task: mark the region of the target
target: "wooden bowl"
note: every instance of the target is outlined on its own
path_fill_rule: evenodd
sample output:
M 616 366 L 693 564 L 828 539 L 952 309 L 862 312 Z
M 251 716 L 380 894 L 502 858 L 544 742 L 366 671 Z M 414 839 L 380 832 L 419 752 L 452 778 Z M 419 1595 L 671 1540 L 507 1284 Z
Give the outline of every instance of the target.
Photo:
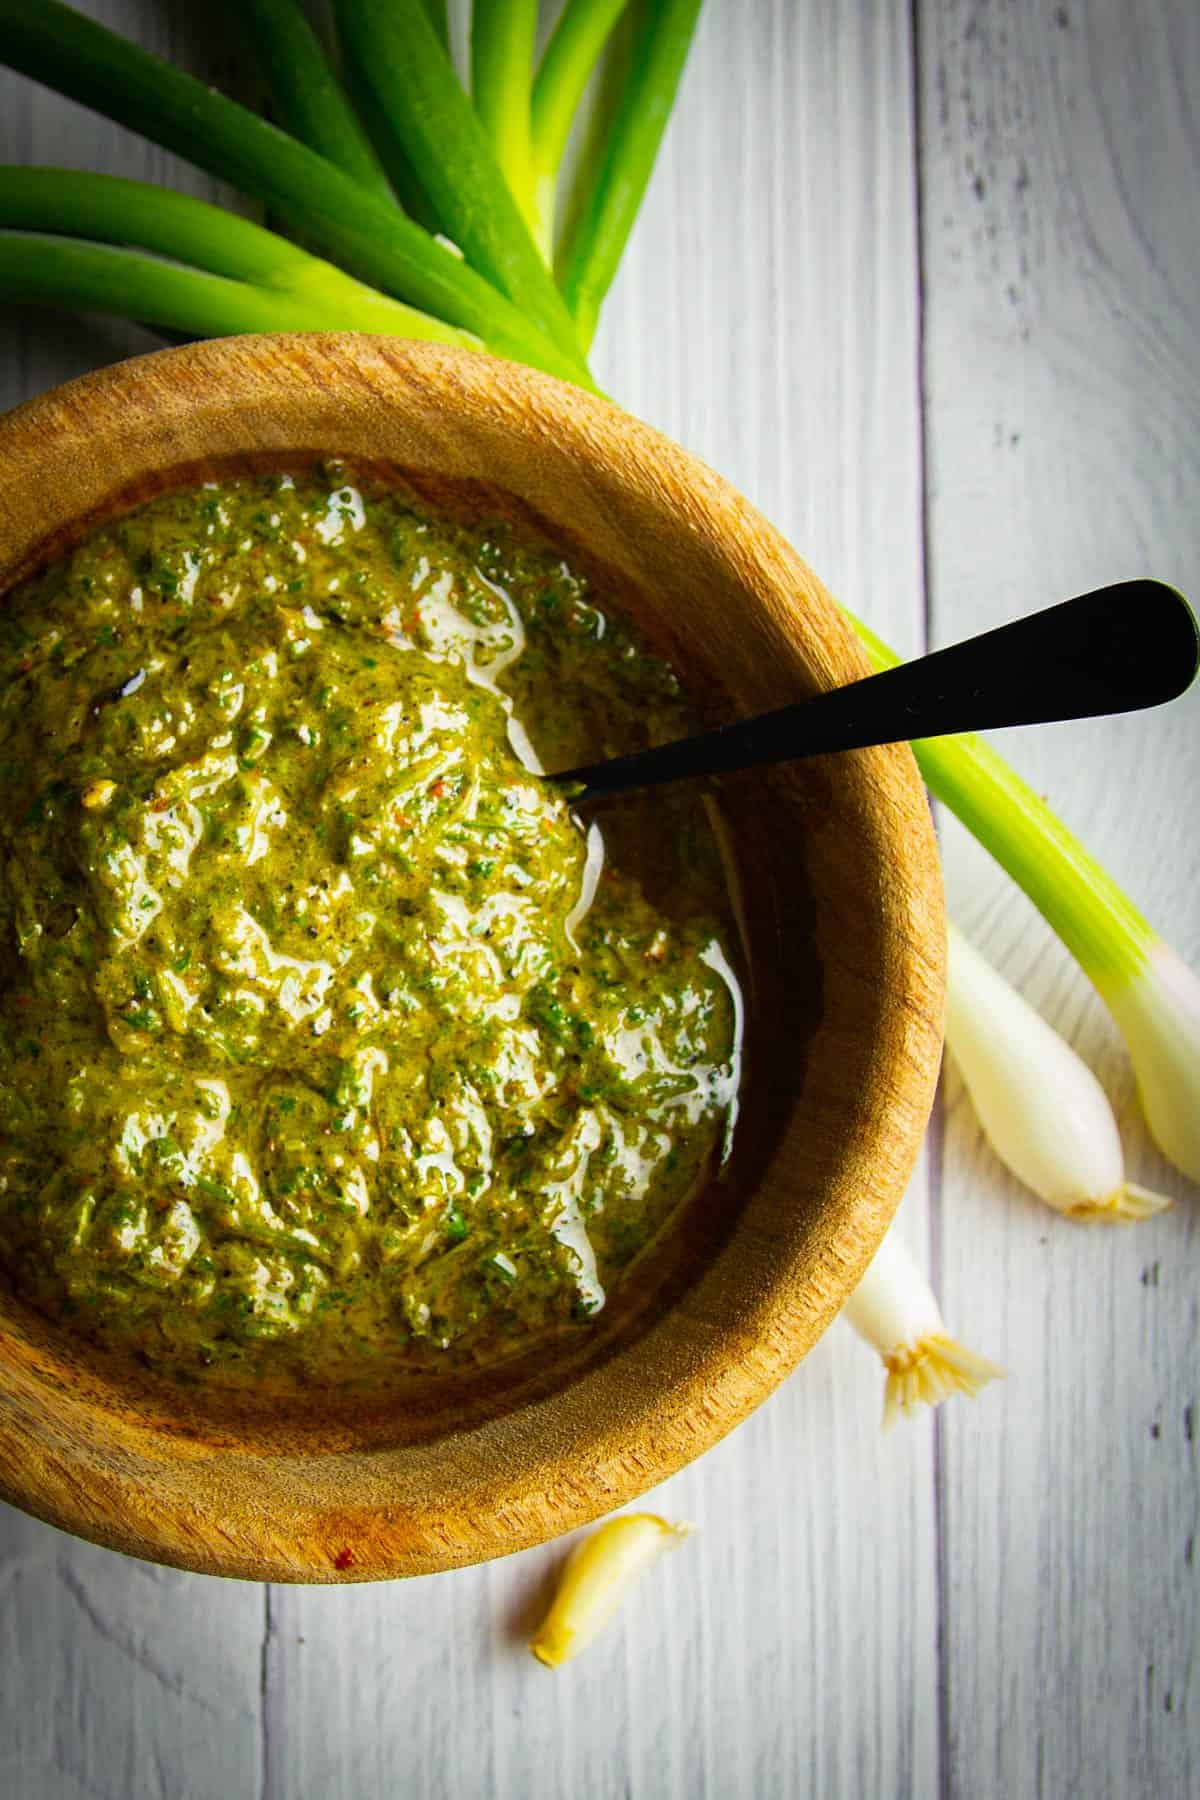
M 881 1238 L 908 1178 L 929 1112 L 940 1055 L 944 936 L 939 867 L 924 793 L 907 747 L 827 759 L 731 783 L 725 800 L 742 876 L 751 972 L 748 1104 L 731 1180 L 707 1197 L 642 1299 L 561 1359 L 471 1388 L 428 1384 L 365 1404 L 316 1390 L 296 1401 L 238 1402 L 161 1382 L 77 1343 L 0 1291 L 0 1493 L 63 1529 L 133 1553 L 196 1570 L 272 1580 L 338 1581 L 424 1573 L 513 1551 L 569 1530 L 628 1501 L 710 1446 L 771 1392 L 837 1314 Z M 484 482 L 515 496 L 554 534 L 599 560 L 644 628 L 665 647 L 713 720 L 760 711 L 865 674 L 865 657 L 820 585 L 768 523 L 703 464 L 615 407 L 525 369 L 482 356 L 362 336 L 227 339 L 164 351 L 80 379 L 0 419 L 0 593 L 97 518 L 197 471 L 280 455 L 325 453 L 382 460 L 439 481 Z

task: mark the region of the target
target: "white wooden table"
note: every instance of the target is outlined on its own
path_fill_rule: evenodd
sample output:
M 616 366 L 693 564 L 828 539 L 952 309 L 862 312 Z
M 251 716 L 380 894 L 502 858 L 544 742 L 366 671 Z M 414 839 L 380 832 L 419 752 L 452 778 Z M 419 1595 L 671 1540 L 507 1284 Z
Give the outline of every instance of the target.
M 551 1676 L 522 1647 L 560 1549 L 411 1583 L 327 1590 L 271 1589 L 182 1575 L 119 1558 L 0 1508 L 0 1792 L 17 1800 L 132 1800 L 143 1795 L 314 1800 L 784 1796 L 1170 1799 L 1200 1792 L 1197 1639 L 1197 1197 L 1153 1155 L 1134 1109 L 1130 1073 L 1106 1014 L 1028 904 L 958 829 L 943 823 L 948 893 L 959 920 L 1090 1059 L 1116 1101 L 1136 1178 L 1178 1194 L 1173 1213 L 1126 1231 L 1085 1230 L 1054 1217 L 1017 1189 L 986 1152 L 957 1082 L 949 1079 L 901 1222 L 935 1270 L 952 1327 L 1011 1370 L 1007 1383 L 881 1439 L 879 1368 L 843 1327 L 831 1332 L 787 1386 L 733 1437 L 655 1494 L 655 1506 L 698 1523 L 700 1536 L 648 1578 L 612 1632 L 575 1666 Z M 671 135 L 597 350 L 606 388 L 720 468 L 779 524 L 840 595 L 908 653 L 1106 580 L 1154 571 L 1200 593 L 1200 15 L 1192 0 L 916 0 L 709 0 Z M 1194 964 L 1200 957 L 1200 706 L 1194 698 L 1161 715 L 1012 736 L 1006 747 Z M 22 81 L 0 77 L 0 156 L 164 179 L 212 195 L 215 185 L 138 140 Z M 0 309 L 0 405 L 155 342 L 131 326 Z M 245 82 L 213 12 L 181 0 L 89 0 L 86 10 L 227 85 Z

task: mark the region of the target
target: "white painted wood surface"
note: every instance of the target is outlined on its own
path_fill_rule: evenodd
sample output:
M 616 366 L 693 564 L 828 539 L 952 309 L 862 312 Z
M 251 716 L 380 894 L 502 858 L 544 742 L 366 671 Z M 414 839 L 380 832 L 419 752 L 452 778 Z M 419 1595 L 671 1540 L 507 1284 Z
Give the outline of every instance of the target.
M 701 1533 L 649 1577 L 609 1636 L 576 1666 L 550 1676 L 522 1648 L 561 1548 L 422 1582 L 335 1590 L 263 1589 L 160 1571 L 99 1551 L 0 1508 L 0 1793 L 18 1800 L 259 1795 L 271 1800 L 677 1796 L 1183 1797 L 1196 1791 L 1196 1466 L 1195 1194 L 1170 1179 L 1147 1146 L 1108 1020 L 1034 914 L 961 832 L 946 831 L 947 889 L 960 920 L 1086 1053 L 1118 1099 L 1137 1176 L 1180 1194 L 1173 1214 L 1125 1233 L 1083 1232 L 1024 1199 L 988 1156 L 954 1080 L 903 1216 L 910 1239 L 933 1256 L 951 1323 L 1013 1372 L 1004 1387 L 881 1440 L 879 1372 L 848 1332 L 833 1331 L 773 1401 L 653 1502 Z M 609 391 L 712 461 L 776 520 L 837 591 L 907 652 L 1124 573 L 1157 571 L 1200 593 L 1200 151 L 1193 97 L 1200 72 L 1200 20 L 1189 0 L 1128 9 L 1115 0 L 924 0 L 915 11 L 879 0 L 709 0 L 675 124 L 597 350 Z M 1006 745 L 1192 960 L 1200 960 L 1199 706 L 1192 700 L 1163 717 L 1026 735 Z M 23 82 L 0 76 L 0 154 L 215 188 L 159 151 Z M 138 328 L 0 310 L 0 405 L 154 341 Z M 178 0 L 89 0 L 87 10 L 228 85 L 246 79 L 210 16 Z
M 1117 1101 L 1136 1179 L 1179 1195 L 1174 1212 L 1129 1232 L 1082 1232 L 1043 1213 L 994 1167 L 955 1083 L 950 1083 L 937 1241 L 942 1283 L 956 1318 L 1010 1365 L 1011 1379 L 968 1417 L 946 1413 L 938 1463 L 946 1783 L 952 1794 L 1179 1795 L 1199 1792 L 1198 1733 L 1196 1522 L 1196 1195 L 1151 1153 L 1133 1102 L 1131 1077 L 1109 1018 L 1040 920 L 962 831 L 944 831 L 949 903 L 1004 969 L 1084 1051 Z M 937 641 L 1101 582 L 1153 570 L 1200 594 L 1200 142 L 1194 105 L 1200 66 L 1200 9 L 1187 3 L 1128 8 L 1121 0 L 971 5 L 944 3 L 923 8 L 920 50 L 930 608 Z M 1005 747 L 1193 963 L 1200 961 L 1200 694 L 1159 715 L 1010 735 Z

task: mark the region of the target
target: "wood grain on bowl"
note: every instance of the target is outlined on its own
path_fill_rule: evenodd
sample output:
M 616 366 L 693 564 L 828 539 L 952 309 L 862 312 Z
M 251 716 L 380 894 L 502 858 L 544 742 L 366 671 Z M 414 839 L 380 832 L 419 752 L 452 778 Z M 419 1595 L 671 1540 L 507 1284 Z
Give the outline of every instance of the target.
M 505 1553 L 570 1529 L 626 1501 L 711 1445 L 772 1391 L 835 1315 L 886 1228 L 915 1158 L 933 1094 L 940 1049 L 943 925 L 937 857 L 925 797 L 907 749 L 870 751 L 728 784 L 724 805 L 745 892 L 752 1011 L 748 1114 L 731 1181 L 711 1193 L 640 1309 L 607 1323 L 561 1363 L 474 1391 L 428 1383 L 362 1401 L 327 1390 L 250 1404 L 167 1383 L 98 1355 L 0 1292 L 0 1493 L 39 1516 L 105 1544 L 185 1567 L 263 1579 L 337 1581 L 424 1572 Z M 227 340 L 167 351 L 81 379 L 0 419 L 0 591 L 10 587 L 90 521 L 199 469 L 328 454 L 395 465 L 430 483 L 480 482 L 511 496 L 549 531 L 613 574 L 622 604 L 669 656 L 712 721 L 757 712 L 865 673 L 865 658 L 819 583 L 761 516 L 702 464 L 614 407 L 529 371 L 482 356 L 349 335 Z

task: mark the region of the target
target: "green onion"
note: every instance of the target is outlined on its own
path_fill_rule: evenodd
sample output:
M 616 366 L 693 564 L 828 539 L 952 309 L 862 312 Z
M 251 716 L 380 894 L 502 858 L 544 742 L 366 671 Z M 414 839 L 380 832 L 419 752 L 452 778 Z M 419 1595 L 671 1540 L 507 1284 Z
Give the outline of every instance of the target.
M 534 219 L 530 98 L 537 27 L 537 0 L 474 0 L 471 29 L 472 91 L 477 112 L 511 192 L 529 223 Z
M 1156 933 L 1125 894 L 1040 798 L 980 736 L 968 734 L 915 742 L 912 746 L 927 785 L 960 819 L 1019 884 L 1102 992 L 1134 976 L 1143 966 Z M 878 670 L 895 666 L 902 660 L 859 620 L 852 621 Z
M 350 105 L 298 0 L 228 0 L 228 8 L 250 41 L 260 71 L 268 88 L 280 123 L 289 133 L 327 158 L 362 185 L 389 200 L 394 198 L 387 178 Z
M 948 947 L 946 1041 L 989 1143 L 1002 1162 L 1050 1207 L 1074 1219 L 1112 1223 L 1144 1219 L 1169 1207 L 1170 1200 L 1126 1181 L 1120 1136 L 1111 1106 L 1096 1077 L 1078 1055 L 951 924 Z
M 574 364 L 574 379 L 588 381 L 570 317 L 501 172 L 481 124 L 431 26 L 419 0 L 393 0 L 384 8 L 369 0 L 336 0 L 335 12 L 346 49 L 392 127 L 445 228 L 471 264 L 491 280 Z
M 379 105 L 367 80 L 343 44 L 341 48 L 343 74 L 352 103 L 377 156 L 388 177 L 395 196 L 406 213 L 432 234 L 442 235 L 442 225 L 384 111 Z
M 365 330 L 462 343 L 467 341 L 451 327 L 363 289 L 368 304 L 357 319 L 343 297 L 327 302 L 317 296 L 265 287 L 183 267 L 132 251 L 62 238 L 0 230 L 0 298 L 116 314 L 191 336 L 220 336 L 255 332 Z
M 113 118 L 242 188 L 275 210 L 337 260 L 392 293 L 478 335 L 493 350 L 570 378 L 580 379 L 580 364 L 551 345 L 501 293 L 387 202 L 362 187 L 315 152 L 203 84 L 54 0 L 40 0 L 35 8 L 20 0 L 0 0 L 0 60 Z
M 394 300 L 258 225 L 190 196 L 127 179 L 66 170 L 0 165 L 0 228 L 89 239 L 147 249 L 204 270 L 283 295 L 309 311 L 323 329 L 359 329 L 480 347 L 477 339 Z M 7 250 L 10 270 L 19 251 L 10 243 Z
M 1135 1068 L 1143 1110 L 1154 1140 L 1167 1158 L 1194 1181 L 1200 1181 L 1200 980 L 1154 930 L 1127 895 L 1046 804 L 981 737 L 966 735 L 913 742 L 912 747 L 926 783 L 1023 889 L 1091 979 L 1122 1032 Z M 852 620 L 877 670 L 894 666 L 901 660 L 861 622 Z
M 628 4 L 628 0 L 567 0 L 540 62 L 532 94 L 531 122 L 533 173 L 533 210 L 535 235 L 547 261 L 552 263 L 557 183 L 565 150 L 582 96 L 612 30 Z
M 586 350 L 593 339 L 601 305 L 614 278 L 648 183 L 677 91 L 700 10 L 701 0 L 649 0 L 644 24 L 635 41 L 632 60 L 614 120 L 559 265 L 560 282 L 576 322 L 578 337 Z
M 889 1430 L 899 1415 L 912 1416 L 923 1405 L 936 1406 L 956 1392 L 974 1397 L 986 1383 L 1003 1375 L 1003 1371 L 949 1336 L 936 1298 L 926 1278 L 893 1226 L 887 1233 L 859 1285 L 842 1311 L 848 1323 L 880 1355 L 886 1371 L 883 1428 Z
M 423 0 L 424 8 L 441 46 L 448 54 L 450 49 L 450 36 L 447 0 Z

